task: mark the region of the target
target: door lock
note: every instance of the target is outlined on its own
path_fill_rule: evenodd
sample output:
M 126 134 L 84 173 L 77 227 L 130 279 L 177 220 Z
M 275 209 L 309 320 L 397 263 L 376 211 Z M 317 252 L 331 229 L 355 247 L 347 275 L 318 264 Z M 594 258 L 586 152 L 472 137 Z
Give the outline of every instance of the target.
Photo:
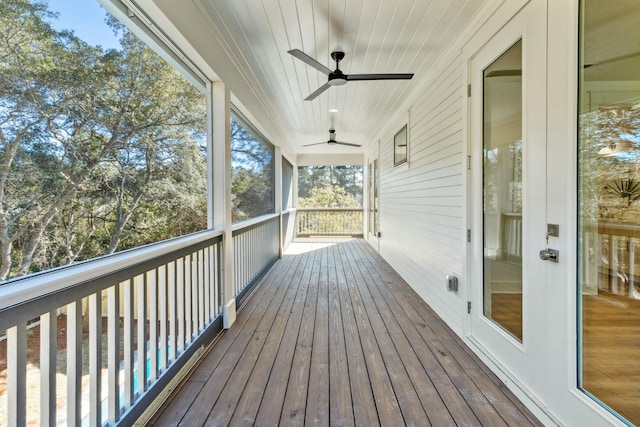
M 560 262 L 559 261 L 559 250 L 552 249 L 548 248 L 547 248 L 540 251 L 539 254 L 540 259 L 546 261 L 550 261 L 556 263 Z

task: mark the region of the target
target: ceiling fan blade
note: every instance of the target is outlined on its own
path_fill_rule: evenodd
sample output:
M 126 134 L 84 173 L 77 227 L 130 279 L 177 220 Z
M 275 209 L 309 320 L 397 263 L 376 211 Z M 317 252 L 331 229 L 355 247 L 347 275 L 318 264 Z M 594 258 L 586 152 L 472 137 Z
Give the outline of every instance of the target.
M 635 52 L 628 54 L 610 58 L 601 61 L 597 61 L 593 63 L 590 63 L 584 64 L 584 69 L 589 68 L 593 66 L 600 65 L 608 64 L 609 63 L 618 61 L 635 57 L 640 56 L 640 52 Z
M 317 61 L 298 49 L 288 50 L 288 53 L 297 58 L 301 60 L 307 64 L 315 68 L 324 74 L 329 75 L 332 71 L 327 67 Z
M 506 69 L 504 70 L 496 70 L 488 72 L 485 76 L 485 78 L 500 77 L 506 77 L 521 76 L 522 74 L 522 70 L 520 69 Z
M 325 83 L 325 84 L 311 94 L 306 98 L 305 97 L 305 101 L 310 101 L 314 99 L 325 91 L 330 87 L 329 83 Z
M 346 75 L 346 81 L 357 81 L 380 80 L 406 80 L 411 79 L 415 75 L 411 73 L 401 74 L 394 73 L 390 74 L 356 74 Z
M 315 143 L 303 145 L 303 147 L 315 146 L 316 145 L 326 144 L 327 142 L 325 141 L 323 142 Z
M 361 145 L 357 144 L 343 142 L 337 141 L 336 141 L 332 143 L 334 143 L 340 145 L 350 146 L 357 147 L 361 147 Z

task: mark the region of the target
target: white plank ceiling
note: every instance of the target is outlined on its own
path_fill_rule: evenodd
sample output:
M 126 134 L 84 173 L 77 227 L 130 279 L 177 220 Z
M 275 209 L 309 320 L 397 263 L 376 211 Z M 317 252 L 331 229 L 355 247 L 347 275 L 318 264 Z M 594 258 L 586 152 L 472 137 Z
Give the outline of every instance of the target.
M 451 43 L 464 29 L 486 0 L 191 0 L 201 16 L 190 21 L 196 24 L 207 21 L 207 28 L 200 33 L 209 32 L 221 42 L 239 70 L 245 84 L 249 86 L 264 108 L 270 111 L 279 128 L 289 135 L 299 153 L 321 153 L 329 151 L 344 153 L 363 150 L 350 147 L 322 145 L 305 148 L 301 145 L 328 140 L 328 128 L 336 127 L 338 141 L 367 145 L 375 143 L 373 139 L 384 123 L 401 108 L 406 108 L 403 102 L 420 84 L 430 69 Z M 349 82 L 344 86 L 332 87 L 313 101 L 303 100 L 328 80 L 325 75 L 287 53 L 290 49 L 299 49 L 333 70 L 335 66 L 329 55 L 339 49 L 347 54 L 339 66 L 345 74 L 376 73 L 415 73 L 414 80 Z M 181 8 L 182 2 L 154 0 L 163 7 Z M 338 113 L 329 113 L 334 107 Z

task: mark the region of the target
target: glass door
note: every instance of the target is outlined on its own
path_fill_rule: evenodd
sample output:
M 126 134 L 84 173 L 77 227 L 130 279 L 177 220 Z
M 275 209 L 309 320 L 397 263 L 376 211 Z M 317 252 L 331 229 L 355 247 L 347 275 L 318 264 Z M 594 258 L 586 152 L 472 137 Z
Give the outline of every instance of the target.
M 544 297 L 546 261 L 540 260 L 539 251 L 545 249 L 546 207 L 546 1 L 533 0 L 477 52 L 470 64 L 471 86 L 470 112 L 471 162 L 471 241 L 470 245 L 471 285 L 471 338 L 518 377 L 534 385 L 544 371 L 544 332 L 545 326 Z
M 578 234 L 579 374 L 579 388 L 620 417 L 640 426 L 640 253 L 636 253 L 640 245 L 640 29 L 640 2 L 631 0 L 611 2 L 606 0 L 581 0 L 581 29 L 582 51 L 580 69 L 580 96 L 578 129 L 579 177 Z

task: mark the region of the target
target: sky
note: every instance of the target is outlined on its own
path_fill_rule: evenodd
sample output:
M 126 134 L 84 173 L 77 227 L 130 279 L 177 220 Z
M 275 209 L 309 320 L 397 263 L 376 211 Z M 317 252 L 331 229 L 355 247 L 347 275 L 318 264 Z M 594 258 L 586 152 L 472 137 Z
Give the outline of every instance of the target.
M 119 48 L 118 40 L 105 22 L 106 10 L 99 4 L 97 0 L 48 0 L 47 2 L 50 10 L 60 14 L 56 20 L 51 21 L 52 26 L 59 30 L 65 29 L 72 30 L 79 38 L 92 45 L 100 45 L 104 48 Z

